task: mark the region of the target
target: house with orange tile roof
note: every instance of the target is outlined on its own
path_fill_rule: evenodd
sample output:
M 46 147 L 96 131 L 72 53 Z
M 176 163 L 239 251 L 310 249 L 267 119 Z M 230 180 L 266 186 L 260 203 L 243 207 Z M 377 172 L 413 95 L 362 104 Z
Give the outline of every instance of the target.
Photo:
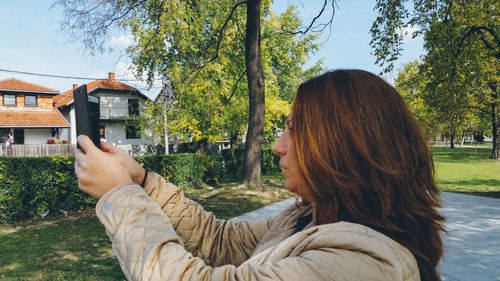
M 36 84 L 31 83 L 17 79 L 9 78 L 10 79 L 0 80 L 0 139 L 1 143 L 5 142 L 8 132 L 13 133 L 15 144 L 36 144 L 45 143 L 50 139 L 55 139 L 59 135 L 65 131 L 69 132 L 70 125 L 57 108 L 53 105 L 52 98 L 60 93 L 59 91 Z
M 145 102 L 150 99 L 135 88 L 115 80 L 115 73 L 109 73 L 107 79 L 101 79 L 93 81 L 87 84 L 87 93 L 99 99 L 100 119 L 99 118 L 101 139 L 107 142 L 122 146 L 129 145 L 144 145 L 148 142 L 140 135 L 140 128 L 132 122 L 128 117 L 140 114 L 146 107 Z M 54 104 L 62 113 L 71 124 L 71 128 L 67 137 L 71 143 L 76 143 L 76 131 L 73 92 L 79 86 L 74 83 L 73 88 L 53 97 Z

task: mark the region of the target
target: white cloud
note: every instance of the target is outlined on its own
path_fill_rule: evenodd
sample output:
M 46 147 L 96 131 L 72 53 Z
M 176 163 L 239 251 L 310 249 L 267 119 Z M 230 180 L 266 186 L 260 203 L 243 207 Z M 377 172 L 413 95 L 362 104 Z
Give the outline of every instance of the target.
M 124 49 L 133 44 L 133 39 L 132 35 L 122 35 L 118 36 L 112 37 L 108 44 L 110 48 L 123 49 Z

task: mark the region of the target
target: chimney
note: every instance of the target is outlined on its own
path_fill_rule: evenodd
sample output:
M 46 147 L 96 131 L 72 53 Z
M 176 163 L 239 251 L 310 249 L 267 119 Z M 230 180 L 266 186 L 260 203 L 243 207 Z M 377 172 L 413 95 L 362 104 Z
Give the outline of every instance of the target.
M 108 73 L 108 78 L 114 80 L 115 78 L 115 73 L 111 72 Z
M 77 89 L 78 85 L 79 84 L 73 84 L 73 90 Z

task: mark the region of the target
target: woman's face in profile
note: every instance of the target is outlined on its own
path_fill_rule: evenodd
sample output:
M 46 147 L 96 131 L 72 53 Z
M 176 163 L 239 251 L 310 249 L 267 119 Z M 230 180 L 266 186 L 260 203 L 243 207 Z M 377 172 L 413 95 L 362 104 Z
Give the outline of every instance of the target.
M 287 127 L 280 137 L 273 146 L 272 150 L 276 155 L 280 156 L 280 161 L 279 163 L 282 168 L 282 173 L 285 178 L 285 185 L 288 190 L 297 194 L 306 200 L 310 199 L 309 193 L 304 184 L 305 183 L 304 178 L 298 166 L 294 142 L 291 133 L 292 135 L 291 119 L 288 119 L 287 123 Z

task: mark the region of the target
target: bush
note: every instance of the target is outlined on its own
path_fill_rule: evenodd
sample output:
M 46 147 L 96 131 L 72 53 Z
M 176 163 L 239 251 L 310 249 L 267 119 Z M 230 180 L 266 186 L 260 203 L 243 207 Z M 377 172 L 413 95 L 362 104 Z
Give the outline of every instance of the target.
M 87 205 L 95 203 L 95 199 L 93 199 L 79 190 L 77 184 L 77 179 L 74 173 L 74 157 L 53 156 L 51 157 L 29 158 L 19 157 L 0 157 L 0 223 L 19 220 L 60 210 L 75 210 Z
M 231 150 L 223 150 L 221 155 L 223 159 L 221 164 L 227 174 L 240 178 L 242 173 L 244 162 L 244 149 L 235 149 Z M 267 175 L 277 173 L 281 171 L 279 164 L 279 157 L 272 153 L 272 149 L 262 149 L 261 170 L 262 174 Z
M 214 158 L 198 154 L 172 154 L 170 155 L 156 155 L 135 157 L 136 159 L 142 166 L 163 176 L 168 181 L 182 188 L 189 187 L 199 187 L 204 180 L 212 183 L 218 183 L 222 174 L 218 169 L 218 164 L 214 163 Z
M 79 190 L 74 172 L 74 157 L 56 156 L 34 158 L 22 157 L 0 157 L 0 223 L 11 222 L 62 210 L 78 210 L 83 207 L 95 204 L 96 200 Z M 165 179 L 182 188 L 199 186 L 204 182 L 216 187 L 224 176 L 239 174 L 243 165 L 244 149 L 232 150 L 224 150 L 222 154 L 212 155 L 188 154 L 158 155 L 135 157 L 139 163 L 150 170 L 162 175 Z M 262 158 L 262 174 L 274 173 L 279 171 L 279 158 L 269 150 L 264 150 Z

